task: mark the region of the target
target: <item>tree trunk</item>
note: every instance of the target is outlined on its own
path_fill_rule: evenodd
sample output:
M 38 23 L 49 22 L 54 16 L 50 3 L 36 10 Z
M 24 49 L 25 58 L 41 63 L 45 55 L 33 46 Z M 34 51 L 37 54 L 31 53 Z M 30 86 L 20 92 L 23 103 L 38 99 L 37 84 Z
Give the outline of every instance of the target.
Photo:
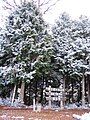
M 67 78 L 63 77 L 63 104 L 65 107 L 65 79 Z
M 81 101 L 82 97 L 82 83 L 80 81 L 80 88 L 79 97 L 79 101 Z
M 87 79 L 86 75 L 85 77 L 85 102 L 89 101 L 88 100 L 87 94 L 88 90 Z
M 64 108 L 65 100 L 65 76 L 63 76 L 62 82 L 60 86 L 61 91 L 61 95 L 60 106 L 62 110 Z
M 61 91 L 61 95 L 60 106 L 62 110 L 64 108 L 64 104 L 63 93 L 63 85 L 61 83 L 60 87 Z
M 16 90 L 16 84 L 15 84 L 12 97 L 11 104 L 12 105 L 13 105 L 15 96 Z
M 28 91 L 27 93 L 28 89 L 27 91 L 28 87 L 28 86 L 29 85 L 25 84 L 24 91 L 24 96 L 23 103 L 24 101 L 25 105 L 28 105 L 28 96 L 27 98 Z
M 41 92 L 41 102 L 43 106 L 43 93 L 44 81 L 44 74 L 43 72 L 42 81 Z
M 83 73 L 82 82 L 82 106 L 85 106 L 85 82 L 84 75 Z
M 24 97 L 24 93 L 25 85 L 24 81 L 22 81 L 21 85 L 20 98 L 20 103 L 24 103 L 24 99 L 23 101 Z
M 88 75 L 88 104 L 90 104 L 90 75 Z
M 77 82 L 79 83 L 79 88 L 77 88 L 78 90 L 77 102 L 80 103 L 82 96 L 82 88 L 81 81 Z
M 35 87 L 35 101 L 37 102 L 38 97 L 37 92 L 37 82 L 36 80 Z
M 72 88 L 72 97 L 71 95 L 72 99 L 72 104 L 74 101 L 73 97 L 74 91 L 73 79 L 71 80 Z
M 31 89 L 31 81 L 29 84 L 29 106 L 31 102 L 31 93 L 30 95 Z

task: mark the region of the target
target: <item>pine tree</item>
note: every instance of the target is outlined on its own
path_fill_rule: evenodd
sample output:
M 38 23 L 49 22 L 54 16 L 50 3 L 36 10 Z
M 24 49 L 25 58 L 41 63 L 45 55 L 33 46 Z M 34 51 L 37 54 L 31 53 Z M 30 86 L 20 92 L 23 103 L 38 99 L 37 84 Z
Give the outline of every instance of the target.
M 56 70 L 57 70 L 59 74 L 67 77 L 65 81 L 66 83 L 67 81 L 67 91 L 69 91 L 69 101 L 70 99 L 70 92 L 72 92 L 72 101 L 73 103 L 74 91 L 76 91 L 77 85 L 78 82 L 80 88 L 81 84 L 82 82 L 82 106 L 86 105 L 85 104 L 85 95 L 86 91 L 85 84 L 85 80 L 86 76 L 84 76 L 88 73 L 89 76 L 89 70 L 90 72 L 89 65 L 89 57 L 90 53 L 89 49 L 90 45 L 90 35 L 89 37 L 90 29 L 90 23 L 88 18 L 86 17 L 81 17 L 79 21 L 74 21 L 70 20 L 70 19 L 65 13 L 60 16 L 58 21 L 57 21 L 55 26 L 54 26 L 52 31 L 53 33 L 54 41 L 54 45 L 55 57 L 57 66 Z M 78 93 L 75 92 L 77 95 Z M 74 80 L 75 82 L 72 81 Z M 80 99 L 79 100 L 80 102 Z
M 85 88 L 85 81 L 86 73 L 90 71 L 89 64 L 89 59 L 90 51 L 89 49 L 90 45 L 89 41 L 90 43 L 90 34 L 89 36 L 90 30 L 90 22 L 88 18 L 84 16 L 81 16 L 79 20 L 80 21 L 74 22 L 74 29 L 72 31 L 73 38 L 74 40 L 73 44 L 72 44 L 74 49 L 73 50 L 73 54 L 74 52 L 73 56 L 74 60 L 73 58 L 73 62 L 72 66 L 76 69 L 77 69 L 77 71 L 79 75 L 82 79 L 82 106 L 85 106 L 85 91 L 86 93 Z
M 6 80 L 19 84 L 21 81 L 28 82 L 29 84 L 30 80 L 34 79 L 35 76 L 38 72 L 37 65 L 41 64 L 41 59 L 43 59 L 42 64 L 46 61 L 46 63 L 50 62 L 49 58 L 51 58 L 47 56 L 50 56 L 52 47 L 51 46 L 51 40 L 50 35 L 49 35 L 47 30 L 47 26 L 44 21 L 39 11 L 33 2 L 29 2 L 29 3 L 26 2 L 21 5 L 22 6 L 17 6 L 17 7 L 9 16 L 7 20 L 6 26 L 6 30 L 3 35 L 3 39 L 5 42 L 3 46 L 4 46 L 4 54 L 1 61 L 2 63 L 2 68 L 5 69 L 3 73 L 3 75 L 7 76 Z M 45 57 L 46 59 L 45 61 L 44 59 Z M 4 64 L 3 62 L 4 59 Z M 22 96 L 21 98 L 23 98 Z
M 72 21 L 70 19 L 69 15 L 65 13 L 64 13 L 62 14 L 61 14 L 59 18 L 56 22 L 56 23 L 52 29 L 53 35 L 54 40 L 53 41 L 54 55 L 56 63 L 54 69 L 57 73 L 59 80 L 60 84 L 63 84 L 64 93 L 65 95 L 65 84 L 67 75 L 70 75 L 71 70 L 70 65 L 71 62 L 68 58 L 67 60 L 68 56 L 68 52 L 70 48 L 70 44 L 72 41 L 70 34 L 71 35 L 70 31 L 71 33 Z

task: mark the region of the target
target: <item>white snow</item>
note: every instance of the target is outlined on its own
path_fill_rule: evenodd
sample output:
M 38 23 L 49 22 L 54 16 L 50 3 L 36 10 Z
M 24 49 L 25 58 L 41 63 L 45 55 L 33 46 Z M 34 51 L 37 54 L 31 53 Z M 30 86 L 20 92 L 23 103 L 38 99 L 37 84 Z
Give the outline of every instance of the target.
M 24 117 L 22 116 L 16 116 L 18 117 L 14 116 L 13 115 L 12 119 L 17 119 L 15 120 L 21 119 L 19 120 L 24 120 Z
M 79 115 L 73 114 L 73 117 L 77 120 L 90 120 L 90 112 L 88 113 L 86 113 L 81 116 Z

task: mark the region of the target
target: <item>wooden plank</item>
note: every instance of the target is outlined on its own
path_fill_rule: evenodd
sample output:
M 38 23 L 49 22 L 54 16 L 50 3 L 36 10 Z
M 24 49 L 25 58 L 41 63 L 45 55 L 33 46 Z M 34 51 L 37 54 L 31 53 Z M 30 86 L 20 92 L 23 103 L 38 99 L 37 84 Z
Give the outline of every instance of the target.
M 61 96 L 62 95 L 61 91 L 60 93 L 54 92 L 48 93 L 50 92 L 45 92 L 47 96 L 51 95 L 52 96 Z
M 60 91 L 61 93 L 62 89 L 58 88 L 52 88 L 46 87 L 46 91 L 50 91 L 54 92 L 52 91 L 59 92 Z
M 60 101 L 62 99 L 59 97 L 50 97 L 52 98 L 46 97 L 46 100 L 50 101 L 48 100 L 55 101 Z
M 60 88 L 51 88 L 51 86 L 47 87 L 46 87 L 45 91 L 46 95 L 46 100 L 51 101 L 49 102 L 54 101 L 61 101 L 62 97 L 62 89 Z

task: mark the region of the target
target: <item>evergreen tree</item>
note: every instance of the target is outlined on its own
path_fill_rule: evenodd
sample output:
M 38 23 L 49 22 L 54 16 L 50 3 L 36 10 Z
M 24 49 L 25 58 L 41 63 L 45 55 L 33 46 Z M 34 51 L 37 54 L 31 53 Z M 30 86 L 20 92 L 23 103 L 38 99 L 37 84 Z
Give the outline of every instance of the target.
M 88 72 L 88 75 L 90 70 L 89 66 L 89 62 L 90 50 L 89 51 L 90 43 L 90 34 L 89 36 L 90 30 L 90 22 L 88 18 L 84 16 L 81 16 L 79 20 L 80 21 L 74 22 L 74 29 L 72 29 L 72 37 L 74 40 L 73 44 L 72 45 L 73 49 L 73 53 L 70 57 L 75 59 L 71 60 L 73 61 L 72 63 L 72 67 L 77 70 L 77 74 L 82 78 L 82 104 L 84 107 L 85 103 L 85 77 L 87 76 L 85 76 Z
M 72 41 L 71 37 L 71 33 L 72 21 L 70 19 L 69 15 L 65 13 L 61 14 L 59 18 L 56 22 L 56 23 L 52 29 L 54 41 L 53 39 L 54 54 L 54 56 L 56 58 L 54 58 L 56 62 L 54 63 L 56 63 L 54 69 L 54 71 L 56 71 L 58 76 L 57 76 L 59 80 L 59 85 L 62 84 L 63 84 L 64 91 L 65 93 L 65 82 L 69 75 L 70 75 L 71 69 L 71 65 L 70 67 L 71 62 L 68 58 L 68 52 L 70 48 L 70 44 Z
M 51 49 L 51 40 L 50 35 L 49 35 L 47 30 L 47 26 L 44 21 L 39 11 L 33 2 L 29 2 L 29 3 L 26 2 L 24 3 L 16 8 L 13 13 L 10 14 L 7 20 L 6 26 L 6 30 L 3 35 L 3 39 L 5 42 L 3 46 L 4 46 L 4 53 L 2 57 L 1 55 L 1 61 L 2 69 L 4 69 L 3 74 L 3 76 L 5 76 L 7 81 L 13 82 L 16 84 L 20 84 L 21 82 L 22 81 L 27 82 L 29 83 L 33 78 L 33 80 L 35 79 L 35 75 L 38 74 L 38 70 L 37 66 L 41 64 L 41 59 L 43 59 L 42 64 L 43 66 L 45 61 L 47 65 L 50 61 Z M 22 96 L 21 98 L 23 98 Z M 45 57 L 45 60 L 44 59 Z
M 88 18 L 86 17 L 81 17 L 79 21 L 71 21 L 69 17 L 68 17 L 65 13 L 60 16 L 58 21 L 57 21 L 55 26 L 53 28 L 52 33 L 53 31 L 54 42 L 54 46 L 55 56 L 57 67 L 57 69 L 56 69 L 60 75 L 66 76 L 66 80 L 65 81 L 67 84 L 66 88 L 69 93 L 69 102 L 71 101 L 70 98 L 71 100 L 70 95 L 72 98 L 72 103 L 73 101 L 74 93 L 79 94 L 77 93 L 76 93 L 77 83 L 79 83 L 79 88 L 81 85 L 82 82 L 82 91 L 80 87 L 80 92 L 82 92 L 82 103 L 83 107 L 85 104 L 85 89 L 86 91 L 85 84 L 85 74 L 88 73 L 89 75 L 89 69 L 90 71 L 89 64 L 89 57 L 90 53 L 89 49 L 90 43 L 90 35 L 89 37 L 90 29 L 90 23 Z M 72 81 L 75 80 L 75 82 Z M 70 92 L 71 90 L 72 94 Z

